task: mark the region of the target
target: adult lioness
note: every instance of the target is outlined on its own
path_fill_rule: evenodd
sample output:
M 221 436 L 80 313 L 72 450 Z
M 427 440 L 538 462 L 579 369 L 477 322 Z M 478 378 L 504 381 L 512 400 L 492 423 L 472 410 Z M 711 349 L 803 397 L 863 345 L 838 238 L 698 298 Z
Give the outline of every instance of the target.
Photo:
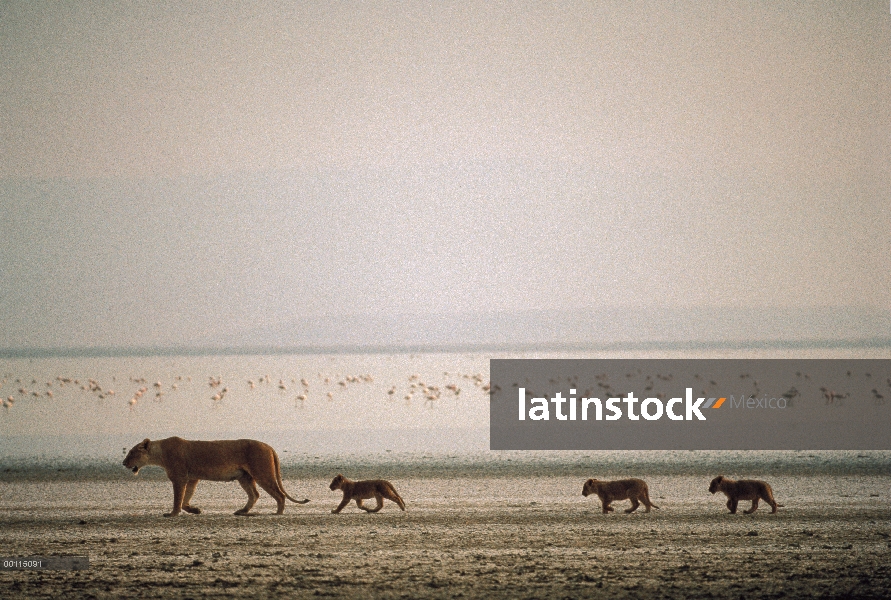
M 604 514 L 614 510 L 610 505 L 611 501 L 630 499 L 632 504 L 631 508 L 625 510 L 626 514 L 635 511 L 642 502 L 646 508 L 645 512 L 650 512 L 651 508 L 660 508 L 651 502 L 648 493 L 648 486 L 643 480 L 632 478 L 618 481 L 600 481 L 596 479 L 588 479 L 583 486 L 582 495 L 586 497 L 592 493 L 597 495 L 602 503 L 602 509 Z
M 144 466 L 160 466 L 165 470 L 173 485 L 173 510 L 164 517 L 176 516 L 181 510 L 198 515 L 201 510 L 189 504 L 199 480 L 226 481 L 237 480 L 248 495 L 248 503 L 234 514 L 247 515 L 259 497 L 257 483 L 276 500 L 278 507 L 277 514 L 283 514 L 286 498 L 298 504 L 308 503 L 308 499 L 298 501 L 287 494 L 284 490 L 281 478 L 279 460 L 273 448 L 266 444 L 255 440 L 188 441 L 176 436 L 156 441 L 146 439 L 132 448 L 123 462 L 124 466 L 136 473 Z
M 723 492 L 728 498 L 727 506 L 732 514 L 736 513 L 739 500 L 751 500 L 751 506 L 749 510 L 745 510 L 743 514 L 751 514 L 757 510 L 760 498 L 772 507 L 772 514 L 777 512 L 778 507 L 784 507 L 775 501 L 770 485 L 763 481 L 757 480 L 743 480 L 735 481 L 720 475 L 711 481 L 709 491 L 713 494 L 719 491 Z
M 331 511 L 334 515 L 339 513 L 351 500 L 355 499 L 357 507 L 367 512 L 377 512 L 383 507 L 383 499 L 386 498 L 394 502 L 404 511 L 405 507 L 404 502 L 390 482 L 383 480 L 352 481 L 346 478 L 342 474 L 338 474 L 332 481 L 329 487 L 333 491 L 339 489 L 343 491 L 343 498 L 339 506 Z M 362 499 L 376 498 L 376 507 L 372 509 L 363 506 Z

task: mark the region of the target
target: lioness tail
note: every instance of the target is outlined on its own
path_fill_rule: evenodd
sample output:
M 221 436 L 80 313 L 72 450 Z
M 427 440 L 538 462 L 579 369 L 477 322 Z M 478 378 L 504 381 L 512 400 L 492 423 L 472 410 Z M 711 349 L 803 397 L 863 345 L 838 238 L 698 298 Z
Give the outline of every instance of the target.
M 300 504 L 305 504 L 309 502 L 309 499 L 297 500 L 289 495 L 284 488 L 280 470 L 280 462 L 277 454 L 273 451 L 273 456 L 275 464 L 276 476 L 276 480 L 280 490 L 285 497 L 295 503 Z

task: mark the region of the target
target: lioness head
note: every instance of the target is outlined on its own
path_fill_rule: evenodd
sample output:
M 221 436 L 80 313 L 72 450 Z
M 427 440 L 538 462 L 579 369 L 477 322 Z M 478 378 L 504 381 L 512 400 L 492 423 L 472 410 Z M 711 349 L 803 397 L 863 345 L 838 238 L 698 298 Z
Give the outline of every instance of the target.
M 597 481 L 596 479 L 588 479 L 585 483 L 583 487 L 582 495 L 586 497 L 592 493 L 595 493 L 594 489 Z
M 329 487 L 331 491 L 339 489 L 344 480 L 344 476 L 342 474 L 338 474 L 332 481 Z
M 724 479 L 724 475 L 719 475 L 711 481 L 709 489 L 710 493 L 714 494 L 719 491 L 719 487 L 721 483 Z
M 143 442 L 139 443 L 130 450 L 123 462 L 123 465 L 127 468 L 133 471 L 134 474 L 137 474 L 140 468 L 148 463 L 148 457 L 150 440 L 147 437 Z

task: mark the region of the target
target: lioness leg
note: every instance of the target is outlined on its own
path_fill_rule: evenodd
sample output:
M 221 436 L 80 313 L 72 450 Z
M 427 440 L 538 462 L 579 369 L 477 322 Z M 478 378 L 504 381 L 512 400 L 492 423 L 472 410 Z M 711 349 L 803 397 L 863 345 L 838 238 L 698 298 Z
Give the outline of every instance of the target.
M 283 514 L 285 506 L 285 496 L 274 481 L 270 482 L 259 480 L 257 482 L 263 490 L 267 492 L 276 501 L 278 506 L 276 514 Z
M 736 498 L 729 498 L 727 504 L 727 506 L 731 513 L 734 514 L 736 513 L 738 501 Z
M 178 515 L 181 511 L 186 485 L 186 483 L 179 481 L 173 481 L 173 508 L 171 512 L 163 514 L 166 517 L 172 517 Z
M 201 514 L 201 509 L 190 506 L 190 501 L 194 493 L 196 487 L 199 481 L 198 479 L 187 481 L 183 500 L 182 509 L 193 514 Z
M 751 514 L 757 510 L 759 502 L 759 500 L 758 496 L 755 496 L 752 500 L 751 506 L 750 509 L 744 511 L 744 514 Z
M 612 500 L 611 498 L 603 498 L 601 499 L 602 503 L 602 506 L 603 514 L 607 514 L 610 512 L 615 510 L 610 506 L 610 504 Z
M 256 502 L 259 498 L 259 494 L 254 479 L 248 474 L 246 473 L 237 480 L 248 495 L 248 500 L 245 506 L 234 513 L 237 515 L 247 515 Z
M 629 514 L 633 512 L 639 507 L 640 503 L 637 497 L 631 497 L 630 499 L 632 503 L 632 506 L 628 509 L 625 510 L 625 514 Z

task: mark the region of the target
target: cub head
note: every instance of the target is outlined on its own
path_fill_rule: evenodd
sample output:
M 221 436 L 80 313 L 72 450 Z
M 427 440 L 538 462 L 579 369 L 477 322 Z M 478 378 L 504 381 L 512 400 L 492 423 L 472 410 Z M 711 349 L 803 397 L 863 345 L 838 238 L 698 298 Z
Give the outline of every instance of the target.
M 143 442 L 139 443 L 130 450 L 123 462 L 123 465 L 127 468 L 133 471 L 134 474 L 137 474 L 140 468 L 148 464 L 149 447 L 150 441 L 147 437 Z
M 710 493 L 715 494 L 720 488 L 720 486 L 724 479 L 724 475 L 719 475 L 711 481 L 709 488 Z
M 331 491 L 335 490 L 340 489 L 343 482 L 345 478 L 342 474 L 338 474 L 332 481 L 329 487 Z
M 598 480 L 594 479 L 588 479 L 585 483 L 583 487 L 582 495 L 586 497 L 592 493 L 596 493 L 597 485 Z

